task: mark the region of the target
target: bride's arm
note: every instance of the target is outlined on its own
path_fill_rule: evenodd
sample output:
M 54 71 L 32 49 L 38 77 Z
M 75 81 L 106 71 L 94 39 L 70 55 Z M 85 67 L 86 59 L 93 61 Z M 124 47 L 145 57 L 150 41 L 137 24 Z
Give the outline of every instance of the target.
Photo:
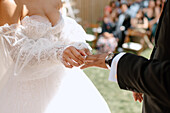
M 37 40 L 31 39 L 26 36 L 21 32 L 22 30 L 22 25 L 19 25 L 16 29 L 15 27 L 17 26 L 10 25 L 12 26 L 6 25 L 0 28 L 0 33 L 5 41 L 6 48 L 8 48 L 10 55 L 14 61 L 16 70 L 21 70 L 27 65 L 41 64 L 41 63 L 45 62 L 49 62 L 58 63 L 58 61 L 62 62 L 65 66 L 70 68 L 73 66 L 78 66 L 82 64 L 84 59 L 83 55 L 84 56 L 89 53 L 88 44 L 86 44 L 85 40 L 86 34 L 80 25 L 77 24 L 74 20 L 67 18 L 68 19 L 64 19 L 65 23 L 64 28 L 63 28 L 59 39 L 62 39 L 55 42 L 46 38 L 41 38 Z M 78 62 L 78 64 L 74 64 L 76 63 L 74 61 Z
M 85 54 L 87 53 L 88 55 L 88 47 L 85 42 L 81 37 L 82 36 L 83 36 L 83 33 L 80 34 L 81 36 L 76 35 L 80 33 L 73 34 L 75 33 L 73 31 L 72 36 L 70 33 L 71 39 L 67 37 L 70 37 L 65 33 L 68 32 L 63 30 L 61 34 L 63 39 L 57 42 L 44 38 L 39 39 L 37 40 L 29 39 L 28 37 L 21 33 L 22 26 L 20 24 L 19 26 L 15 25 L 10 25 L 10 26 L 6 24 L 5 26 L 0 27 L 0 31 L 1 37 L 3 37 L 5 47 L 8 49 L 10 55 L 15 63 L 15 70 L 17 70 L 21 71 L 26 65 L 31 65 L 40 64 L 44 62 L 49 62 L 58 63 L 58 61 L 61 61 L 65 66 L 70 68 L 74 66 L 78 66 L 82 64 L 84 59 Z M 74 61 L 78 62 L 78 64 L 74 62 Z M 85 51 L 86 53 L 82 53 Z M 78 39 L 75 38 L 77 37 Z
M 68 47 L 70 46 L 72 48 L 77 50 L 81 55 L 82 56 L 86 56 L 91 54 L 90 49 L 91 51 L 91 47 L 87 44 L 85 40 L 87 36 L 87 35 L 83 28 L 74 20 L 68 17 L 64 17 L 64 27 L 61 34 L 61 39 L 65 40 L 65 42 L 67 42 L 69 44 Z M 68 53 L 68 52 L 67 48 L 63 53 L 63 59 L 64 61 L 68 62 L 68 60 L 70 60 L 66 55 L 66 58 L 64 55 Z M 78 60 L 80 58 L 80 54 L 78 57 L 78 55 L 74 55 L 77 56 Z M 69 55 L 67 56 L 72 56 L 73 55 Z M 80 61 L 80 65 L 82 64 Z M 77 62 L 76 59 L 75 61 Z

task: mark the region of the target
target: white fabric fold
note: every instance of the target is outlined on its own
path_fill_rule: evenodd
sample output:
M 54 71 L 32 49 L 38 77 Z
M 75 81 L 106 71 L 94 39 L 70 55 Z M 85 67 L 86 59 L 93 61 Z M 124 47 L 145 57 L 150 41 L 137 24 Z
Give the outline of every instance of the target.
M 117 82 L 117 77 L 116 79 L 117 73 L 117 69 L 118 63 L 122 56 L 123 56 L 127 53 L 123 52 L 121 53 L 119 53 L 113 60 L 111 66 L 111 68 L 109 76 L 109 80 L 115 82 Z

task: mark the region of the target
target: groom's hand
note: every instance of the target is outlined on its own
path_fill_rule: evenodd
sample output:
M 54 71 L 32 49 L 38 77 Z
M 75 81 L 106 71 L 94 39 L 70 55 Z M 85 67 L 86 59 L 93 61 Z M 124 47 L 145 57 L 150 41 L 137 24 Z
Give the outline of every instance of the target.
M 135 101 L 139 101 L 141 103 L 143 100 L 143 95 L 144 94 L 140 93 L 133 92 L 133 96 Z
M 110 53 L 106 53 L 102 54 L 92 55 L 87 56 L 85 61 L 85 65 L 84 65 L 80 68 L 83 69 L 90 67 L 94 67 L 93 66 L 102 68 L 107 69 L 108 69 L 105 63 L 105 60 L 106 56 Z

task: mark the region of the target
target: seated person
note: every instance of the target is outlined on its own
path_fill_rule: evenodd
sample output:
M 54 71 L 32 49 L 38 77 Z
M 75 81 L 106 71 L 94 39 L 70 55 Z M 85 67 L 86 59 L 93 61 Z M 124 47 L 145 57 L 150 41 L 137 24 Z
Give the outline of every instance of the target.
M 135 18 L 137 13 L 139 10 L 139 9 L 143 7 L 142 0 L 137 0 L 133 1 L 129 1 L 132 2 L 130 6 L 129 7 L 129 13 L 132 18 Z
M 119 38 L 119 42 L 118 47 L 122 47 L 123 42 L 124 44 L 126 30 L 131 26 L 131 23 L 130 22 L 131 18 L 128 12 L 128 7 L 126 3 L 122 3 L 121 6 L 121 10 L 122 12 L 119 17 L 116 27 L 115 31 L 113 32 L 114 36 Z
M 133 30 L 134 31 L 136 32 L 134 36 L 130 36 L 130 40 L 141 44 L 144 46 L 145 41 L 149 47 L 150 48 L 154 47 L 153 46 L 148 39 L 144 38 L 142 38 L 140 37 L 142 36 L 137 34 L 143 33 L 147 34 L 149 23 L 148 19 L 144 16 L 144 12 L 140 9 L 137 13 L 135 18 L 131 19 L 131 26 Z M 148 33 L 150 33 L 149 31 Z
M 105 17 L 103 22 L 102 29 L 102 34 L 100 36 L 98 41 L 97 42 L 97 47 L 99 51 L 99 52 L 103 53 L 104 52 L 114 52 L 117 46 L 117 39 L 114 37 L 113 32 L 114 31 L 116 26 L 116 21 L 115 23 L 116 19 L 116 14 L 115 12 L 111 12 L 113 13 L 109 16 L 111 17 Z
M 149 25 L 148 19 L 144 16 L 144 12 L 141 10 L 140 9 L 137 13 L 135 18 L 131 19 L 131 24 L 132 28 L 139 29 L 139 31 L 143 31 L 148 29 L 148 23 Z
M 160 6 L 156 7 L 158 6 L 155 7 L 155 3 L 156 4 L 154 0 L 150 0 L 149 3 L 149 4 L 148 8 L 144 9 L 146 19 L 147 18 L 148 18 L 149 24 L 149 28 L 151 32 L 151 38 L 155 36 L 156 29 L 157 27 L 157 23 L 159 19 L 161 11 L 160 9 L 162 8 L 159 9 L 158 7 Z

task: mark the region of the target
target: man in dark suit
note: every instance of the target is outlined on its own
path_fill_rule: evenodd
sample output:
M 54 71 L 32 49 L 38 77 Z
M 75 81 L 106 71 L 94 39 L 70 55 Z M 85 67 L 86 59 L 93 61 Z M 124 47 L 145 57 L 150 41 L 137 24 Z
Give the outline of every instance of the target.
M 83 69 L 92 66 L 102 67 L 103 68 L 107 68 L 107 65 L 111 67 L 110 78 L 112 80 L 117 80 L 120 87 L 122 89 L 128 90 L 144 94 L 143 111 L 143 113 L 170 113 L 170 1 L 168 0 L 165 4 L 158 26 L 156 35 L 155 40 L 155 46 L 152 54 L 150 60 L 147 59 L 139 56 L 127 53 L 111 54 L 105 53 L 107 54 L 103 54 L 87 56 L 86 60 L 86 64 L 81 68 Z

